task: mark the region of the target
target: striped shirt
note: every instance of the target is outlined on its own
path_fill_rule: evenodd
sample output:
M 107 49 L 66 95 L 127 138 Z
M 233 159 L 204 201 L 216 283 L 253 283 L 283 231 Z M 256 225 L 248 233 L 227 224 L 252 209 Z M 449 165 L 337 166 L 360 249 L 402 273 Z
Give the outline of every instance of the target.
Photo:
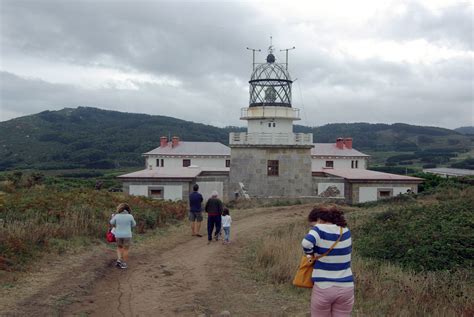
M 333 286 L 350 287 L 354 286 L 351 268 L 351 259 L 352 243 L 350 230 L 346 227 L 342 230 L 343 234 L 339 242 L 329 254 L 316 261 L 313 268 L 312 277 L 313 282 L 320 288 L 327 288 Z M 322 255 L 333 245 L 338 238 L 340 233 L 340 227 L 334 224 L 316 224 L 304 238 L 302 242 L 303 251 L 308 254 Z

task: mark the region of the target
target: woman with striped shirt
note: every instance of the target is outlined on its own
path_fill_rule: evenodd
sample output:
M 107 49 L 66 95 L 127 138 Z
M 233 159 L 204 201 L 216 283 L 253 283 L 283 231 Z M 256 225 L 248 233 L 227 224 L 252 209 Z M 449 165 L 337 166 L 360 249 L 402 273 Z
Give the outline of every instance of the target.
M 352 248 L 351 235 L 341 210 L 336 207 L 317 207 L 312 210 L 308 216 L 308 220 L 312 227 L 308 234 L 304 237 L 302 244 L 304 252 L 309 256 L 316 255 L 314 256 L 323 255 L 333 247 L 333 249 L 326 255 L 315 261 L 312 274 L 312 279 L 314 283 L 311 299 L 311 316 L 324 317 L 328 316 L 337 317 L 350 316 L 354 302 L 354 286 L 351 268 L 351 254 Z

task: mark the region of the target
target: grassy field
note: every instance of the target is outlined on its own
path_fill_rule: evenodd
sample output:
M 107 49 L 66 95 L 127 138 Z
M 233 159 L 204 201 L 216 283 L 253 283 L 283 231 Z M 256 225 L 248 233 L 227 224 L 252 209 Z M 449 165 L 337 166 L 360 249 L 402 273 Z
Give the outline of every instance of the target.
M 354 238 L 354 245 L 352 266 L 355 278 L 356 290 L 355 316 L 472 316 L 474 312 L 474 284 L 472 248 L 473 236 L 473 223 L 472 210 L 474 195 L 474 187 L 437 192 L 411 200 L 384 202 L 364 207 L 344 207 L 346 216 Z M 301 305 L 307 305 L 307 296 L 297 296 L 306 291 L 291 287 L 291 282 L 301 254 L 300 244 L 302 238 L 309 229 L 307 222 L 296 221 L 290 225 L 272 229 L 271 233 L 267 232 L 248 250 L 245 263 L 252 263 L 252 273 L 256 279 L 279 285 L 291 296 L 302 301 Z M 416 240 L 415 234 L 421 222 L 429 238 Z M 406 243 L 406 253 L 396 253 L 395 248 L 400 248 L 401 243 Z M 421 252 L 417 263 L 411 252 Z M 448 248 L 456 243 L 465 245 L 463 250 L 456 247 Z M 393 233 L 397 233 L 399 242 L 392 238 Z M 405 211 L 411 215 L 404 218 Z M 434 213 L 440 213 L 440 218 L 436 217 Z M 378 252 L 372 252 L 375 245 Z M 392 215 L 391 219 L 387 220 L 387 215 Z
M 137 227 L 136 232 L 143 233 L 150 229 L 183 219 L 186 211 L 186 205 L 181 202 L 158 201 L 142 197 L 129 196 L 119 192 L 110 192 L 106 190 L 93 190 L 88 181 L 74 179 L 68 180 L 52 178 L 36 182 L 47 184 L 32 184 L 31 175 L 23 175 L 16 183 L 9 180 L 0 183 L 0 269 L 9 270 L 24 270 L 36 258 L 50 252 L 61 253 L 71 248 L 75 248 L 94 243 L 104 243 L 108 220 L 118 204 L 125 201 L 132 207 L 132 213 L 137 221 Z

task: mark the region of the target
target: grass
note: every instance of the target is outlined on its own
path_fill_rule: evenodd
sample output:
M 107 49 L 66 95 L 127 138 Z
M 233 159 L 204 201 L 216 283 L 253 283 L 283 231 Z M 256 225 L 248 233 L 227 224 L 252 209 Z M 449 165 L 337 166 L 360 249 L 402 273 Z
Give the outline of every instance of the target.
M 360 243 L 361 234 L 366 235 L 366 239 L 377 241 L 383 233 L 381 230 L 367 232 L 363 229 L 372 221 L 381 221 L 381 216 L 393 207 L 386 202 L 369 207 L 345 207 L 346 216 L 354 238 L 354 245 L 352 267 L 354 273 L 356 289 L 356 299 L 353 316 L 362 316 L 470 316 L 474 315 L 474 300 L 471 296 L 474 292 L 474 275 L 468 267 L 446 264 L 449 268 L 442 270 L 415 270 L 399 261 L 388 261 L 382 258 L 369 257 L 363 256 L 365 246 Z M 301 300 L 301 305 L 308 305 L 304 290 L 294 288 L 291 284 L 301 253 L 300 243 L 302 238 L 310 228 L 306 222 L 299 220 L 264 233 L 261 239 L 255 241 L 247 251 L 245 258 L 245 263 L 252 263 L 252 276 L 258 280 L 268 282 L 284 288 L 288 295 Z M 418 212 L 424 212 L 421 206 L 429 209 L 433 206 L 441 206 L 457 199 L 468 200 L 472 197 L 472 188 L 468 191 L 454 190 L 422 197 L 415 201 L 403 201 L 395 203 L 402 215 L 406 207 L 417 208 Z M 400 225 L 399 230 L 400 237 L 408 233 L 406 228 Z M 456 214 L 458 205 L 452 204 L 451 214 Z M 459 214 L 460 218 L 467 216 Z M 431 224 L 436 223 L 436 217 Z M 447 234 L 444 230 L 440 234 Z M 452 235 L 449 239 L 456 239 Z M 376 247 L 383 248 L 382 244 Z
M 137 223 L 136 233 L 142 233 L 160 226 L 178 221 L 184 218 L 187 206 L 181 202 L 158 201 L 143 197 L 128 196 L 122 193 L 115 193 L 84 188 L 70 188 L 66 190 L 57 187 L 40 185 L 29 188 L 20 188 L 0 195 L 0 269 L 11 270 L 21 270 L 26 269 L 33 259 L 48 252 L 63 253 L 72 248 L 77 248 L 104 241 L 108 222 L 117 205 L 122 202 L 127 202 L 131 207 Z

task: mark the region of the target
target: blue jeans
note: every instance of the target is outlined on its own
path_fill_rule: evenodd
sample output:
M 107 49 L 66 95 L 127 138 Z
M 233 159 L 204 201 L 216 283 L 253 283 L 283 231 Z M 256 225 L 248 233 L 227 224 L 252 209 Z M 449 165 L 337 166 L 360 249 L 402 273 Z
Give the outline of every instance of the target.
M 228 242 L 229 242 L 230 234 L 230 227 L 223 227 L 224 231 L 224 236 L 225 234 L 224 240 Z

